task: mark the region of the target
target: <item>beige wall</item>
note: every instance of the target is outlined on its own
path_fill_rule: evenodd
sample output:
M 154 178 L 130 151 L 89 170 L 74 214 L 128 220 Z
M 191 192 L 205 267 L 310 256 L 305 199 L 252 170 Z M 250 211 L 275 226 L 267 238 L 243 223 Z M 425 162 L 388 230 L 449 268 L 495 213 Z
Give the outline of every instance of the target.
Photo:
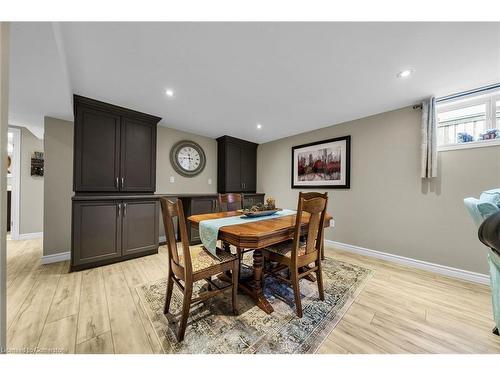
M 213 193 L 217 192 L 217 142 L 213 139 L 160 126 L 158 126 L 157 139 L 157 150 L 156 193 L 174 194 L 195 193 Z M 204 150 L 206 157 L 206 165 L 202 173 L 197 176 L 189 178 L 177 174 L 170 164 L 170 151 L 173 145 L 182 140 L 190 140 L 198 143 Z M 160 237 L 164 237 L 165 233 L 160 211 L 160 224 L 159 231 Z M 174 184 L 169 181 L 170 176 L 174 176 Z M 211 178 L 211 185 L 207 182 Z
M 214 139 L 205 137 L 168 128 L 162 126 L 158 126 L 157 139 L 157 161 L 156 184 L 156 192 L 173 194 L 182 193 L 215 193 L 217 189 L 217 144 Z M 203 149 L 206 155 L 206 166 L 200 175 L 190 178 L 181 176 L 175 172 L 171 165 L 169 157 L 171 148 L 174 144 L 182 140 L 190 140 L 199 144 Z M 170 184 L 169 180 L 170 176 L 174 176 L 175 182 Z M 208 184 L 210 178 L 212 183 Z
M 35 136 L 26 128 L 21 128 L 21 157 L 20 180 L 20 196 L 19 231 L 20 235 L 34 233 L 38 233 L 43 231 L 43 213 L 44 191 L 44 177 L 36 176 L 31 176 L 31 159 L 33 152 L 37 151 L 44 152 L 44 144 L 43 140 L 39 139 Z
M 500 147 L 488 147 L 454 151 L 440 152 L 438 157 L 439 177 L 431 187 L 423 183 L 419 176 L 420 159 L 420 111 L 409 107 L 263 144 L 258 147 L 258 190 L 275 197 L 280 207 L 295 207 L 299 189 L 290 189 L 291 157 L 291 146 L 346 135 L 352 135 L 351 190 L 329 190 L 329 211 L 335 218 L 336 228 L 327 230 L 327 239 L 434 263 L 487 274 L 486 251 L 477 238 L 477 230 L 465 210 L 462 199 L 469 196 L 478 196 L 482 190 L 500 187 Z
M 45 172 L 44 247 L 43 254 L 47 255 L 70 251 L 71 245 L 71 209 L 73 162 L 73 123 L 48 117 L 45 117 Z M 168 194 L 199 193 L 212 193 L 216 192 L 217 145 L 214 139 L 209 138 L 158 126 L 157 139 L 157 163 L 156 192 Z M 172 145 L 183 139 L 195 141 L 202 146 L 206 154 L 207 163 L 203 172 L 198 176 L 191 178 L 186 178 L 179 175 L 174 171 L 170 164 L 169 155 Z M 170 176 L 174 176 L 175 182 L 170 184 L 169 180 Z M 160 225 L 160 235 L 164 235 L 163 225 Z M 212 185 L 208 184 L 208 179 L 212 179 Z
M 45 166 L 44 181 L 45 185 L 44 194 L 44 223 L 43 254 L 47 255 L 70 251 L 71 245 L 71 198 L 73 194 L 72 189 L 73 159 L 73 123 L 71 122 L 48 117 L 45 117 L 44 128 Z

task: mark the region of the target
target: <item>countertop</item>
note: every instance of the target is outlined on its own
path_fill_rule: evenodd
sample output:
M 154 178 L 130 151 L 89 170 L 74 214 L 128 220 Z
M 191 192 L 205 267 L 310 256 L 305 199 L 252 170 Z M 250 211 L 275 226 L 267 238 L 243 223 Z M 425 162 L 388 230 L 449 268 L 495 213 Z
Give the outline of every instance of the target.
M 219 193 L 194 193 L 188 194 L 160 193 L 148 194 L 150 193 L 134 194 L 119 194 L 113 193 L 109 194 L 95 193 L 91 194 L 87 193 L 81 194 L 75 194 L 72 198 L 73 201 L 79 201 L 102 200 L 141 200 L 158 199 L 161 197 L 169 197 L 173 198 L 176 197 L 180 198 L 187 197 L 217 197 Z M 264 195 L 264 193 L 242 193 L 245 195 Z

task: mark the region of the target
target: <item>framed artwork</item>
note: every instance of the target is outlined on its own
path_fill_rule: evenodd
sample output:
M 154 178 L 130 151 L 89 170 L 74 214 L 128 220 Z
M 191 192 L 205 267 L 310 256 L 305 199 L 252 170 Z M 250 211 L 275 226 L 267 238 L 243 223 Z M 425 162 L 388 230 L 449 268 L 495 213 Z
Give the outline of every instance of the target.
M 301 145 L 292 147 L 292 159 L 291 188 L 317 188 L 350 189 L 350 136 L 343 137 L 335 138 Z
M 31 160 L 31 176 L 40 176 L 40 177 L 44 176 L 44 153 L 42 152 L 36 152 L 36 151 L 32 153 Z

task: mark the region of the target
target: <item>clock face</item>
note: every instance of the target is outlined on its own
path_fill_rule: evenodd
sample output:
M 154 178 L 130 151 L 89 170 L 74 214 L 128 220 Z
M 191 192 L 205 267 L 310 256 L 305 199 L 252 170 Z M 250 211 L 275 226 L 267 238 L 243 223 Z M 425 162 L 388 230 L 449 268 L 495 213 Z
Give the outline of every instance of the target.
M 184 146 L 178 151 L 177 158 L 179 164 L 184 170 L 189 171 L 194 171 L 200 166 L 201 160 L 200 154 L 197 150 L 192 147 L 188 146 Z
M 178 173 L 186 177 L 193 177 L 199 174 L 204 169 L 206 160 L 205 159 L 205 154 L 201 146 L 194 142 L 185 140 L 177 143 L 172 147 L 170 155 L 170 160 L 173 167 Z

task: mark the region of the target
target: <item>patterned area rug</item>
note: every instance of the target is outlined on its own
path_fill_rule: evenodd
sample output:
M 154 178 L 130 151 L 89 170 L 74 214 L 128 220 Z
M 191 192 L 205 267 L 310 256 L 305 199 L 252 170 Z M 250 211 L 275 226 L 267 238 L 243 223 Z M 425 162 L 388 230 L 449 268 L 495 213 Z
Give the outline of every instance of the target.
M 361 267 L 327 258 L 322 264 L 325 290 L 325 301 L 319 301 L 317 284 L 304 279 L 300 281 L 303 311 L 303 318 L 299 319 L 295 314 L 293 292 L 290 286 L 271 277 L 266 278 L 263 291 L 275 310 L 270 316 L 255 306 L 249 297 L 239 293 L 238 305 L 239 315 L 234 317 L 231 312 L 230 291 L 191 308 L 190 315 L 184 341 L 178 344 L 175 335 L 178 326 L 177 322 L 182 303 L 182 294 L 175 284 L 169 316 L 163 315 L 166 286 L 166 280 L 162 279 L 150 284 L 143 285 L 137 288 L 142 306 L 148 315 L 165 353 L 288 353 L 314 353 L 340 320 L 361 291 L 372 271 Z M 207 288 L 202 281 L 195 285 L 195 291 Z

